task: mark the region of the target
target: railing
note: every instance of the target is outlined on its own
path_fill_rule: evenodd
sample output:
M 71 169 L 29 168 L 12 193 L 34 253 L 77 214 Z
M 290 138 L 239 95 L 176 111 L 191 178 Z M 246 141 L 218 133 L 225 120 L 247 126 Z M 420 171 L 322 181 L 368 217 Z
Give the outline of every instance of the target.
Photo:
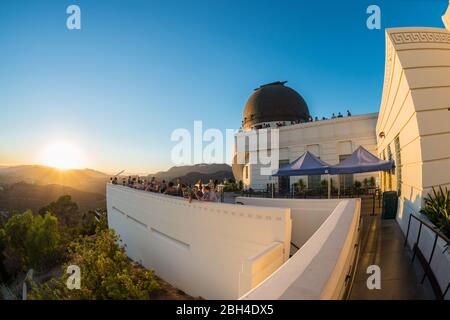
M 419 222 L 419 228 L 416 240 L 413 246 L 413 254 L 411 262 L 413 262 L 417 254 L 417 253 L 421 254 L 424 261 L 425 258 L 421 252 L 419 247 L 419 243 L 421 235 L 422 227 L 424 224 L 430 230 L 434 233 L 434 240 L 430 256 L 426 262 L 424 273 L 421 282 L 422 285 L 426 277 L 428 276 L 434 292 L 438 299 L 444 299 L 449 290 L 450 286 L 450 280 L 444 292 L 440 288 L 440 286 L 432 270 L 431 265 L 432 258 L 433 258 L 438 238 L 443 239 L 446 243 L 446 247 L 444 252 L 449 248 L 450 244 L 450 240 L 435 226 L 428 222 L 423 220 L 416 216 L 410 212 L 404 246 L 406 247 L 408 243 L 408 238 L 410 230 L 411 222 L 412 217 Z
M 328 197 L 327 192 L 320 189 L 303 189 L 303 191 L 295 192 L 281 192 L 274 190 L 272 191 L 268 189 L 253 189 L 247 190 L 241 192 L 242 196 L 247 197 L 277 198 L 300 199 L 327 199 Z M 338 193 L 334 192 L 331 193 L 331 199 L 346 198 L 351 198 L 372 199 L 372 206 L 371 215 L 375 216 L 376 207 L 376 203 L 378 200 L 378 208 L 381 208 L 381 203 L 382 193 L 379 188 L 374 188 L 370 187 L 368 188 L 354 189 L 354 187 L 350 193 L 350 189 L 346 189 L 338 195 Z
M 362 228 L 363 221 L 362 219 L 362 215 L 360 215 L 359 218 L 357 231 L 358 233 L 358 239 L 353 248 L 353 253 L 354 257 L 352 261 L 353 262 L 350 266 L 344 282 L 344 292 L 342 298 L 346 300 L 349 300 L 353 285 L 360 256 L 362 240 L 363 239 Z

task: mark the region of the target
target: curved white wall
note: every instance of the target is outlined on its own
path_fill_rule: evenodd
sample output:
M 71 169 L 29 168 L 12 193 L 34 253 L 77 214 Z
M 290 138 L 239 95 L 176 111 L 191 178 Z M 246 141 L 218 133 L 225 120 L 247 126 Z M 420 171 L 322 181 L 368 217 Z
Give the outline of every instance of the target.
M 295 255 L 264 281 L 240 299 L 263 299 L 340 299 L 345 291 L 346 277 L 349 272 L 356 253 L 355 245 L 358 241 L 358 235 L 360 212 L 360 200 L 356 199 L 340 200 L 336 207 L 325 221 Z M 319 205 L 321 200 L 316 200 Z M 303 201 L 301 200 L 289 200 L 293 201 Z
M 248 205 L 271 207 L 276 207 L 291 208 L 291 213 L 292 225 L 291 242 L 299 247 L 303 246 L 307 241 L 311 237 L 330 215 L 336 207 L 342 200 L 336 199 L 290 199 L 268 198 L 246 197 L 237 197 L 234 201 Z
M 111 229 L 115 229 L 126 246 L 126 251 L 129 257 L 146 267 L 155 270 L 156 274 L 176 287 L 193 296 L 200 296 L 210 299 L 236 299 L 263 280 L 288 259 L 291 234 L 290 208 L 269 208 L 193 201 L 190 205 L 185 199 L 140 191 L 126 187 L 108 184 L 107 191 L 108 222 Z

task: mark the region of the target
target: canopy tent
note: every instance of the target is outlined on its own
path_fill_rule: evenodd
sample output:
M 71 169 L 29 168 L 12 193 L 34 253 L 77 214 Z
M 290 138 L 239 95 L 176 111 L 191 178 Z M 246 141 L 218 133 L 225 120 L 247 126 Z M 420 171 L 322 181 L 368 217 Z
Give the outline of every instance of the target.
M 330 165 L 320 159 L 310 152 L 306 151 L 302 156 L 295 160 L 291 163 L 279 169 L 273 176 L 302 176 L 317 175 L 328 174 L 328 197 L 329 199 L 331 194 L 330 183 L 330 177 L 328 173 Z
M 321 160 L 309 151 L 307 151 L 301 156 L 295 160 L 291 163 L 279 169 L 273 176 L 289 176 L 318 175 L 327 174 L 330 166 L 325 162 Z
M 368 151 L 364 147 L 360 146 L 352 153 L 350 157 L 338 164 L 330 167 L 329 172 L 331 175 L 338 174 L 348 174 L 369 172 L 382 171 L 386 171 L 391 170 L 395 166 L 393 161 L 384 160 L 380 159 Z
M 331 195 L 331 186 L 330 175 L 348 174 L 391 170 L 395 166 L 394 161 L 390 160 L 389 161 L 380 159 L 368 151 L 360 145 L 352 154 L 349 158 L 336 165 L 332 166 L 321 160 L 309 151 L 307 151 L 300 157 L 289 164 L 279 169 L 273 176 L 303 176 L 328 174 L 328 199 Z

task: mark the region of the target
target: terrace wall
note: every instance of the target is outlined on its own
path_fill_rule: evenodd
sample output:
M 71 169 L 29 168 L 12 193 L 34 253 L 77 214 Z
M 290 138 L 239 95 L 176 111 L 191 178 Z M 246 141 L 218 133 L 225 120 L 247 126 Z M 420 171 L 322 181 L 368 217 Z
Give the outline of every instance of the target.
M 350 199 L 339 201 L 328 217 L 300 249 L 297 253 L 293 256 L 274 273 L 240 299 L 263 299 L 293 299 L 297 300 L 308 299 L 340 299 L 344 297 L 348 287 L 347 275 L 351 273 L 357 252 L 355 244 L 359 241 L 360 199 Z M 314 200 L 319 206 L 324 200 Z M 301 202 L 306 200 L 293 200 Z
M 338 199 L 325 199 L 321 200 L 303 199 L 288 199 L 266 198 L 244 197 L 236 197 L 236 203 L 243 203 L 244 205 L 248 205 L 270 207 L 279 207 L 290 208 L 291 212 L 292 226 L 292 230 L 291 239 L 292 243 L 299 247 L 303 246 L 307 241 L 311 237 L 330 215 L 336 207 L 342 201 Z M 290 249 L 295 252 L 294 247 Z
M 186 199 L 140 191 L 126 187 L 108 184 L 107 190 L 108 225 L 117 232 L 126 248 L 127 255 L 147 268 L 155 270 L 156 274 L 174 286 L 193 296 L 199 296 L 209 299 L 236 299 L 255 286 L 283 264 L 288 259 L 291 234 L 290 208 L 267 208 L 217 203 L 212 203 L 193 201 L 190 205 Z

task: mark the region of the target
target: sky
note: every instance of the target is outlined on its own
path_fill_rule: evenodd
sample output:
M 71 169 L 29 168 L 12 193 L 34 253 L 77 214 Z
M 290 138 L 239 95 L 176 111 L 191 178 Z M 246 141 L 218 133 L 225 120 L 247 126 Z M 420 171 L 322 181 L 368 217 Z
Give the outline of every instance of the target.
M 8 165 L 29 164 L 50 164 L 48 158 L 55 154 L 55 145 L 69 145 L 77 151 L 66 153 L 80 158 L 81 166 L 109 172 L 121 171 L 149 173 L 167 169 L 172 166 L 171 151 L 176 144 L 170 137 L 174 129 L 185 128 L 192 132 L 195 120 L 203 120 L 203 128 L 236 129 L 240 127 L 244 105 L 254 88 L 269 82 L 285 80 L 304 97 L 313 116 L 329 116 L 334 112 L 345 112 L 348 108 L 354 114 L 377 112 L 381 100 L 385 53 L 385 28 L 411 26 L 444 27 L 441 18 L 448 5 L 448 0 L 405 0 L 389 1 L 373 0 L 321 1 L 211 0 L 111 1 L 101 0 L 63 1 L 1 0 L 0 6 L 0 164 Z M 66 26 L 67 6 L 77 4 L 81 10 L 81 30 L 69 30 Z M 381 10 L 381 30 L 369 30 L 366 25 L 368 5 L 377 4 Z

